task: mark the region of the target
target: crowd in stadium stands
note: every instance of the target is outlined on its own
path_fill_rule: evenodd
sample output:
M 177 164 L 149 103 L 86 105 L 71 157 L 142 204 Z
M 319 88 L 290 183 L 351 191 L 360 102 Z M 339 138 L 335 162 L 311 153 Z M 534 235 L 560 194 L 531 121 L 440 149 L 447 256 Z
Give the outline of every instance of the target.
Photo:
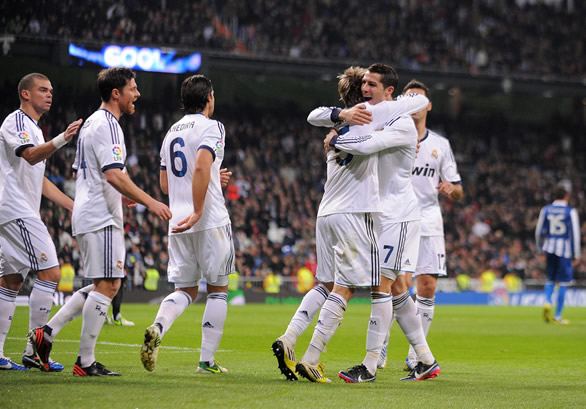
M 544 279 L 543 262 L 535 255 L 534 230 L 540 208 L 551 201 L 552 187 L 564 178 L 575 189 L 570 203 L 578 208 L 582 225 L 582 243 L 586 242 L 586 171 L 583 157 L 586 142 L 577 136 L 583 134 L 583 124 L 554 121 L 556 129 L 510 124 L 506 118 L 490 117 L 481 122 L 464 118 L 457 120 L 434 116 L 429 127 L 449 136 L 463 180 L 465 193 L 463 201 L 455 202 L 442 198 L 449 274 L 452 278 L 461 273 L 477 279 L 486 270 L 501 278 L 510 273 L 522 278 Z M 236 251 L 236 268 L 242 276 L 257 277 L 260 282 L 271 272 L 292 278 L 303 265 L 315 273 L 315 220 L 325 181 L 325 157 L 322 144 L 324 130 L 313 128 L 305 122 L 306 112 L 277 111 L 260 113 L 249 107 L 218 104 L 215 117 L 226 125 L 227 145 L 224 165 L 232 170 L 233 176 L 224 192 L 231 217 Z M 159 200 L 166 201 L 159 188 L 159 146 L 167 129 L 180 115 L 177 108 L 153 104 L 145 99 L 139 101 L 136 115 L 121 119 L 128 146 L 127 169 L 136 184 Z M 139 274 L 147 268 L 155 268 L 164 276 L 168 259 L 166 247 L 167 226 L 139 205 L 136 209 L 126 209 L 125 225 L 128 253 L 126 266 L 136 286 L 140 284 Z M 56 94 L 52 110 L 40 121 L 45 134 L 53 136 L 72 120 L 88 116 L 95 108 L 97 101 L 87 99 L 93 92 L 61 90 Z M 42 206 L 42 217 L 54 238 L 60 258 L 79 271 L 80 257 L 76 244 L 71 235 L 71 222 L 68 214 L 44 199 Z M 75 190 L 71 169 L 76 147 L 72 144 L 58 152 L 48 161 L 47 176 L 72 198 Z M 575 269 L 577 280 L 586 280 L 586 262 Z M 4 84 L 2 95 L 14 95 L 13 84 Z M 4 117 L 14 108 L 2 106 Z M 135 281 L 133 270 L 139 270 Z
M 0 5 L 0 25 L 5 33 L 72 39 L 89 42 L 116 42 L 122 44 L 144 44 L 169 45 L 187 48 L 219 50 L 249 55 L 320 59 L 380 60 L 402 68 L 469 72 L 475 74 L 502 73 L 582 77 L 586 71 L 586 61 L 583 31 L 586 4 L 581 1 L 562 0 L 556 1 L 500 0 L 450 1 L 426 0 L 376 1 L 366 2 L 354 0 L 341 4 L 328 0 L 296 0 L 292 1 L 260 0 L 249 2 L 233 0 L 189 2 L 174 0 L 68 0 L 60 2 L 50 2 L 43 0 L 14 0 Z

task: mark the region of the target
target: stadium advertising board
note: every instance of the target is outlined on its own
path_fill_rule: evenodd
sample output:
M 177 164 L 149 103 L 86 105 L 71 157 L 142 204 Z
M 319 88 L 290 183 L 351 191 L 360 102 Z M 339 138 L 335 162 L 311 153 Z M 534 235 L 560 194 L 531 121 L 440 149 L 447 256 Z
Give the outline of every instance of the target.
M 182 56 L 178 56 L 176 50 L 170 49 L 115 45 L 113 44 L 103 46 L 101 50 L 95 50 L 89 49 L 70 42 L 68 50 L 70 56 L 74 58 L 77 64 L 82 65 L 86 62 L 94 63 L 106 67 L 116 67 L 121 66 L 141 71 L 168 73 L 178 74 L 189 72 L 196 72 L 201 68 L 202 58 L 201 53 L 194 53 Z

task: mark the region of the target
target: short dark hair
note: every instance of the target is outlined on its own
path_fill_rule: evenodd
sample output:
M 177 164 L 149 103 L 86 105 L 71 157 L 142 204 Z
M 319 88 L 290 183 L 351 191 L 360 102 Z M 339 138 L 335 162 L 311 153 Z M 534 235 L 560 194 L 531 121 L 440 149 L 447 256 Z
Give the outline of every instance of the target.
M 206 77 L 198 74 L 189 77 L 184 80 L 181 87 L 181 102 L 184 113 L 189 114 L 197 113 L 204 110 L 208 102 L 208 98 L 213 90 L 212 82 Z
M 425 95 L 428 99 L 429 100 L 431 100 L 431 92 L 429 88 L 422 82 L 414 79 L 410 80 L 405 86 L 402 91 L 403 94 L 406 94 L 408 90 L 413 89 L 419 89 L 423 90 Z
M 31 73 L 26 75 L 19 81 L 18 86 L 18 92 L 19 98 L 22 102 L 22 91 L 25 90 L 30 90 L 34 83 L 36 79 L 47 80 L 48 80 L 48 77 L 43 74 L 39 73 Z
M 565 187 L 563 186 L 556 186 L 553 191 L 553 199 L 556 200 L 562 200 L 566 198 L 566 196 L 568 193 Z
M 385 89 L 392 85 L 395 90 L 398 84 L 398 75 L 395 69 L 390 66 L 380 63 L 375 63 L 368 67 L 368 71 L 372 73 L 376 73 L 381 75 L 381 81 Z
M 100 71 L 97 78 L 97 83 L 102 101 L 106 102 L 110 101 L 112 92 L 115 88 L 121 91 L 130 80 L 136 77 L 135 73 L 131 69 L 123 67 L 112 67 Z
M 356 66 L 351 66 L 345 70 L 342 74 L 338 75 L 338 91 L 341 100 L 342 100 L 346 107 L 351 107 L 360 103 L 363 102 L 363 98 L 361 90 L 362 79 L 366 70 L 363 68 Z

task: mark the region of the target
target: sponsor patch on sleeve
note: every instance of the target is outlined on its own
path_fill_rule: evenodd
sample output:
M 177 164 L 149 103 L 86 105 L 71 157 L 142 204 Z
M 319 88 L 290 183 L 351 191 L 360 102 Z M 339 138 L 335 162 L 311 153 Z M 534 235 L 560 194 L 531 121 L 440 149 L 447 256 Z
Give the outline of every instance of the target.
M 112 149 L 113 156 L 113 160 L 117 162 L 122 162 L 123 160 L 122 154 L 122 150 L 121 146 L 117 145 L 114 145 Z
M 28 144 L 32 143 L 31 142 L 30 136 L 26 132 L 22 131 L 17 133 L 17 135 L 21 145 Z

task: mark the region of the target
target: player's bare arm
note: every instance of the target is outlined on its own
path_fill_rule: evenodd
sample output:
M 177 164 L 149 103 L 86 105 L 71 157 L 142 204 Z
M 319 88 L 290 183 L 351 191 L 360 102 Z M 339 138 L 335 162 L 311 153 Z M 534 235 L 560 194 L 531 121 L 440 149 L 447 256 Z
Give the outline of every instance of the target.
M 196 155 L 195 166 L 192 181 L 193 213 L 188 216 L 179 222 L 177 226 L 172 228 L 172 233 L 179 233 L 188 230 L 196 224 L 202 216 L 204 207 L 205 199 L 210 179 L 211 168 L 214 158 L 211 153 L 206 149 L 200 149 Z
M 162 220 L 169 220 L 171 217 L 171 211 L 166 205 L 156 200 L 136 186 L 129 176 L 117 167 L 104 171 L 105 176 L 108 183 L 124 196 L 131 200 L 142 204 L 147 207 L 148 210 L 153 213 Z
M 45 177 L 43 180 L 42 194 L 47 198 L 55 203 L 59 206 L 64 208 L 72 212 L 74 203 L 73 200 L 66 195 L 60 190 L 49 180 Z
M 160 171 L 160 187 L 163 194 L 168 195 L 168 186 L 167 171 L 162 169 Z
M 69 142 L 78 132 L 83 120 L 80 119 L 71 123 L 64 132 L 51 140 L 43 144 L 37 146 L 25 148 L 20 155 L 31 165 L 34 165 L 48 158 L 60 148 Z
M 361 104 L 348 109 L 342 110 L 339 114 L 339 119 L 340 119 L 351 125 L 363 125 L 368 124 L 372 122 L 372 113 L 366 109 L 365 105 Z

